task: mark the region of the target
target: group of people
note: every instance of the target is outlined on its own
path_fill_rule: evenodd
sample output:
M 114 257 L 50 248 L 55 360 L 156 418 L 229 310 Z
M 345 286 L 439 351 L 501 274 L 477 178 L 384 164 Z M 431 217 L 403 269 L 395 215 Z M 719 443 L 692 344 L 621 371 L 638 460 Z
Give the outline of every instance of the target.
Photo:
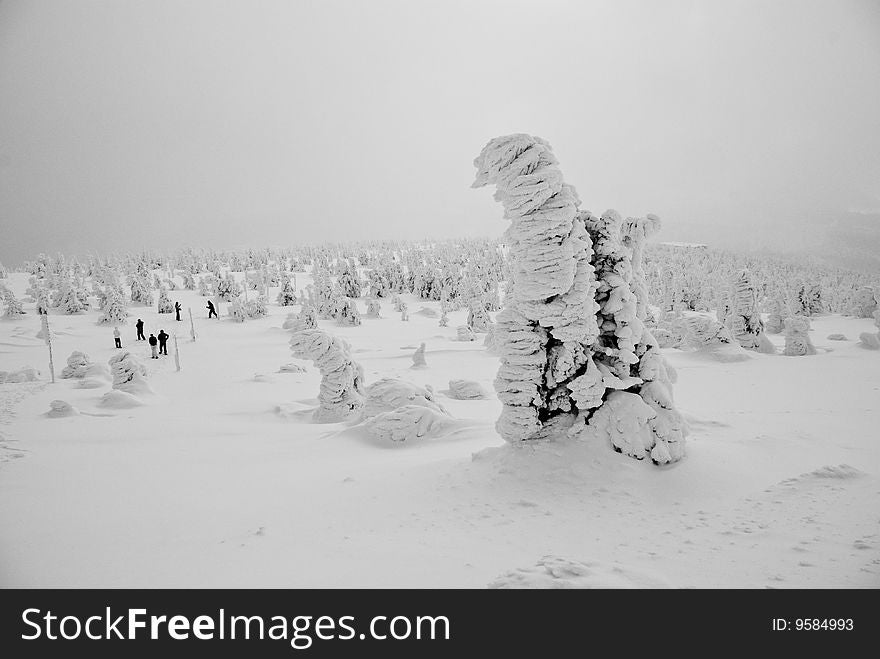
M 143 320 L 139 318 L 135 326 L 137 333 L 136 341 L 146 340 L 151 348 L 151 358 L 158 359 L 160 354 L 167 355 L 167 340 L 171 337 L 162 328 L 157 336 L 151 333 L 148 340 L 144 334 L 144 324 Z M 113 333 L 116 348 L 120 349 L 122 348 L 120 331 L 118 326 L 116 326 Z M 177 319 L 180 320 L 179 315 L 179 307 L 177 310 Z M 179 302 L 176 306 L 179 306 Z

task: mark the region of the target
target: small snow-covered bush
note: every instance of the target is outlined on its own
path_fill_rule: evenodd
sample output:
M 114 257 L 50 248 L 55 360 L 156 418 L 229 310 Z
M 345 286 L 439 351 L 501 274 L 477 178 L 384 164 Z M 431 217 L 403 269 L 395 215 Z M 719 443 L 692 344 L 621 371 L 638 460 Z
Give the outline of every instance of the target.
M 449 381 L 449 394 L 451 398 L 462 400 L 466 400 L 483 399 L 488 398 L 488 394 L 481 384 L 473 380 L 458 379 Z
M 113 356 L 108 361 L 112 377 L 112 388 L 134 395 L 153 393 L 146 379 L 147 369 L 134 354 L 124 351 Z
M 386 412 L 382 413 L 367 420 L 364 426 L 371 436 L 378 440 L 395 444 L 410 442 L 431 434 L 435 434 L 452 425 L 453 421 L 449 416 L 420 405 L 408 405 Z
M 808 318 L 800 316 L 797 316 L 785 319 L 784 323 L 785 341 L 785 345 L 783 354 L 787 356 L 793 356 L 816 355 L 816 350 L 811 341 L 809 336 L 810 322 Z

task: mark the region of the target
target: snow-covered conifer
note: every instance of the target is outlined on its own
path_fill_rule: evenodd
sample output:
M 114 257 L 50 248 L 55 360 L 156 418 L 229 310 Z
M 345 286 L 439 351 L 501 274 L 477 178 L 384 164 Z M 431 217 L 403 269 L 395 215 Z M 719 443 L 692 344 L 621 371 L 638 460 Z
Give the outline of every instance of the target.
M 510 246 L 511 284 L 506 292 L 504 309 L 497 316 L 496 336 L 502 363 L 495 387 L 504 406 L 496 427 L 505 440 L 514 442 L 547 435 L 555 429 L 571 428 L 575 436 L 606 431 L 607 427 L 594 427 L 592 411 L 602 406 L 608 391 L 630 390 L 641 436 L 635 444 L 619 442 L 619 436 L 610 438 L 615 448 L 639 458 L 649 455 L 657 463 L 673 461 L 683 456 L 684 423 L 672 404 L 670 378 L 656 343 L 639 317 L 636 297 L 630 288 L 632 277 L 630 252 L 620 243 L 620 216 L 612 211 L 599 218 L 578 211 L 579 200 L 573 188 L 565 183 L 549 145 L 539 138 L 521 134 L 492 139 L 474 161 L 478 173 L 473 187 L 496 184 L 495 198 L 503 204 L 506 218 L 512 220 L 504 241 Z M 604 425 L 618 420 L 609 410 Z
M 816 350 L 811 341 L 809 336 L 810 324 L 809 318 L 802 316 L 797 316 L 785 319 L 784 323 L 785 341 L 785 345 L 783 354 L 787 356 L 793 356 L 816 355 Z
M 158 303 L 158 314 L 169 314 L 174 312 L 174 305 L 170 299 L 169 299 L 167 291 L 164 286 L 160 286 L 158 290 L 159 294 Z
M 291 350 L 294 357 L 311 360 L 319 370 L 322 376 L 319 397 L 319 407 L 312 418 L 318 423 L 344 421 L 357 415 L 364 405 L 363 386 L 363 368 L 351 358 L 349 345 L 342 339 L 317 329 L 295 332 L 290 341 Z

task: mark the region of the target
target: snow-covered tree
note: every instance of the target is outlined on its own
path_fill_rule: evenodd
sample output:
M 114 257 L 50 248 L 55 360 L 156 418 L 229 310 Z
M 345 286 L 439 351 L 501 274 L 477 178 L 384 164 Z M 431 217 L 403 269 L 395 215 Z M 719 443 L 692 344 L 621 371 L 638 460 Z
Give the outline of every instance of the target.
M 232 319 L 238 322 L 245 322 L 248 318 L 244 305 L 238 296 L 231 301 L 229 308 L 229 314 Z
M 113 380 L 111 387 L 134 395 L 151 391 L 147 379 L 147 369 L 134 354 L 126 351 L 112 356 L 108 362 Z
M 244 306 L 245 312 L 249 318 L 258 318 L 266 316 L 268 312 L 265 296 L 260 295 L 253 299 L 247 301 Z
M 168 296 L 167 291 L 164 286 L 159 286 L 158 311 L 159 314 L 167 314 L 174 313 L 174 305 Z
M 285 278 L 282 284 L 281 289 L 277 296 L 277 303 L 281 306 L 292 306 L 297 304 L 297 298 L 294 286 L 289 278 Z
M 103 311 L 98 322 L 104 324 L 120 325 L 125 323 L 129 314 L 126 307 L 125 298 L 122 289 L 114 285 L 108 285 L 104 290 L 104 301 Z
M 372 299 L 368 300 L 367 307 L 367 317 L 372 318 L 380 318 L 381 305 L 376 297 Z
M 359 298 L 361 295 L 361 285 L 356 268 L 351 261 L 345 261 L 345 266 L 338 279 L 337 284 L 342 295 L 349 298 Z
M 760 343 L 759 336 L 763 331 L 763 324 L 758 308 L 756 291 L 748 270 L 741 270 L 733 286 L 733 304 L 730 327 L 733 335 L 743 348 L 750 349 L 757 349 Z
M 342 339 L 318 329 L 294 332 L 289 343 L 294 357 L 313 361 L 322 376 L 319 397 L 319 407 L 315 412 L 313 418 L 318 423 L 343 421 L 355 417 L 364 406 L 363 385 L 364 376 L 362 367 L 351 358 L 349 345 Z
M 18 300 L 10 289 L 5 289 L 2 293 L 4 304 L 5 305 L 4 316 L 8 318 L 14 318 L 25 313 L 22 303 Z
M 783 331 L 784 325 L 784 319 L 790 315 L 785 301 L 780 295 L 773 299 L 767 321 L 764 327 L 765 331 L 772 334 L 777 334 Z
M 797 295 L 797 302 L 796 315 L 801 315 L 810 317 L 824 312 L 824 306 L 822 298 L 821 288 L 818 284 L 812 283 L 807 283 L 802 285 Z
M 146 306 L 152 306 L 154 299 L 151 288 L 142 277 L 135 276 L 131 279 L 130 286 L 130 298 L 133 303 L 137 303 Z
M 785 345 L 783 354 L 787 356 L 793 356 L 816 355 L 816 350 L 811 341 L 809 336 L 810 326 L 810 322 L 808 318 L 803 316 L 797 316 L 785 319 L 784 323 L 785 341 Z
M 611 211 L 600 218 L 578 211 L 579 200 L 573 188 L 565 183 L 549 144 L 539 138 L 521 134 L 492 139 L 474 161 L 477 171 L 474 188 L 492 184 L 511 224 L 504 239 L 510 247 L 511 281 L 505 297 L 505 308 L 497 315 L 496 339 L 502 362 L 495 387 L 504 406 L 496 427 L 505 440 L 516 442 L 570 429 L 572 436 L 607 435 L 615 448 L 639 458 L 649 455 L 657 463 L 673 462 L 683 456 L 685 427 L 671 400 L 671 379 L 655 341 L 638 315 L 637 299 L 630 288 L 632 280 L 631 256 L 621 243 L 619 215 Z M 638 432 L 628 435 L 612 431 L 628 423 Z M 607 398 L 611 407 L 598 415 Z
M 353 299 L 346 297 L 342 297 L 340 305 L 335 315 L 338 323 L 342 325 L 349 325 L 356 326 L 361 324 L 361 317 L 356 303 Z
M 69 279 L 65 278 L 60 283 L 53 302 L 53 306 L 63 313 L 68 314 L 76 314 L 84 311 L 88 309 L 88 302 L 83 300 L 83 295 Z
M 880 298 L 872 286 L 861 286 L 854 294 L 851 305 L 850 313 L 858 318 L 872 318 L 874 313 L 878 308 L 878 298 Z

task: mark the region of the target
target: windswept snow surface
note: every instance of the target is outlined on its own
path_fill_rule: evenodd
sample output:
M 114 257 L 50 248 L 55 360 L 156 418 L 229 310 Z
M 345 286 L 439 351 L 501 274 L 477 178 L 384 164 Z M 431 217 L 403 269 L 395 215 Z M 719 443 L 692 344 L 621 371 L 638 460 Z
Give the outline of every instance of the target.
M 368 441 L 352 423 L 309 424 L 322 377 L 316 368 L 276 373 L 290 358 L 290 332 L 280 328 L 291 308 L 269 304 L 269 316 L 242 323 L 204 319 L 204 299 L 192 291 L 174 290 L 168 296 L 194 311 L 198 341 L 190 342 L 188 323 L 158 316 L 154 308 L 132 306 L 128 324 L 121 327 L 124 347 L 143 362 L 154 394 L 145 406 L 124 408 L 100 405 L 111 383 L 88 389 L 62 378 L 49 385 L 46 345 L 35 336 L 41 324 L 30 302 L 26 315 L 0 322 L 0 370 L 14 371 L 30 364 L 41 371 L 41 381 L 0 385 L 0 586 L 200 587 L 880 587 L 880 353 L 823 337 L 874 331 L 873 320 L 821 315 L 810 320 L 816 355 L 793 358 L 753 353 L 748 361 L 723 364 L 671 348 L 662 352 L 678 372 L 675 401 L 692 428 L 685 459 L 661 468 L 616 453 L 605 443 L 531 441 L 507 446 L 493 428 L 502 407 L 492 392 L 487 399 L 457 400 L 446 393 L 450 379 L 468 378 L 490 393 L 499 361 L 478 342 L 457 341 L 456 327 L 465 324 L 467 309 L 450 312 L 449 328 L 422 314 L 367 318 L 365 300 L 357 300 L 364 323 L 347 327 L 321 320 L 319 327 L 347 341 L 369 384 L 392 377 L 432 390 L 456 422 L 446 433 L 389 450 Z M 74 316 L 51 315 L 57 370 L 73 350 L 82 350 L 102 365 L 114 354 L 112 328 L 96 325 L 97 310 Z M 134 341 L 136 318 L 144 318 L 146 334 L 162 329 L 178 334 L 182 370 L 176 373 L 171 340 L 168 357 L 150 361 L 147 343 Z M 412 347 L 424 341 L 431 347 L 427 369 L 411 369 Z M 45 414 L 55 399 L 78 408 L 80 415 L 50 419 Z M 27 283 L 24 275 L 12 274 L 7 282 L 20 297 Z M 410 308 L 440 306 L 403 295 Z M 771 339 L 781 353 L 784 337 L 774 334 Z M 258 382 L 254 373 L 275 374 Z

